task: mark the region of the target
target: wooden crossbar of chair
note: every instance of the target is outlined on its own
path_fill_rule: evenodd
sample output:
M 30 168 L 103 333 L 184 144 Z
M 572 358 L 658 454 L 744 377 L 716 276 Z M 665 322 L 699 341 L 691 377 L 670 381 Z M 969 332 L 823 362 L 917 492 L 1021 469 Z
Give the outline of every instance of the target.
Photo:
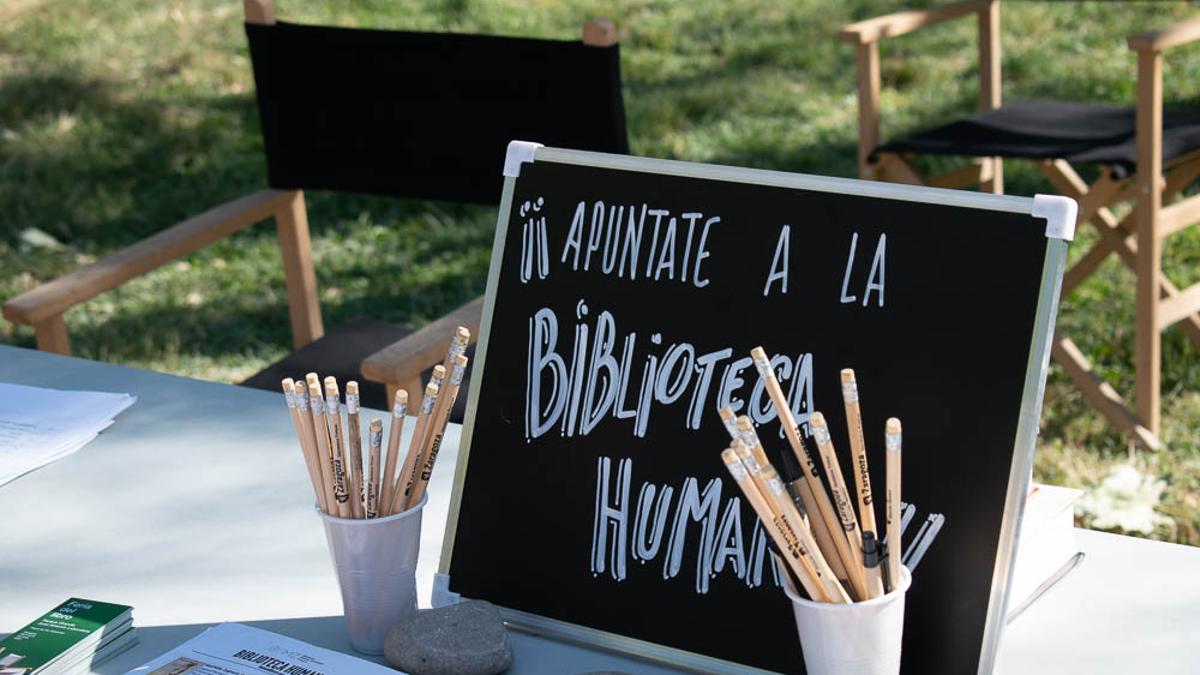
M 269 218 L 274 218 L 285 272 L 294 347 L 300 347 L 320 337 L 324 331 L 318 300 L 303 192 L 297 191 L 263 190 L 225 203 L 192 217 L 91 264 L 66 274 L 7 301 L 2 312 L 9 321 L 34 327 L 38 349 L 66 355 L 70 354 L 70 343 L 62 316 L 67 310 L 116 287 L 133 278 L 154 270 L 173 260 L 189 255 L 214 242 Z
M 1137 276 L 1136 304 L 1135 413 L 1109 383 L 1096 374 L 1089 360 L 1068 336 L 1056 335 L 1051 354 L 1090 401 L 1113 425 L 1147 448 L 1160 448 L 1161 332 L 1176 323 L 1200 347 L 1200 283 L 1181 290 L 1162 272 L 1162 248 L 1167 237 L 1200 222 L 1200 194 L 1170 202 L 1200 176 L 1200 149 L 1164 164 L 1162 154 L 1162 52 L 1168 48 L 1200 39 L 1200 19 L 1193 19 L 1157 32 L 1129 38 L 1128 43 L 1138 56 L 1138 96 L 1136 108 L 1137 171 L 1121 178 L 1107 169 L 1089 186 L 1065 159 L 1031 160 L 1057 190 L 1079 201 L 1078 223 L 1091 223 L 1100 240 L 1064 274 L 1063 298 L 1077 288 L 1114 252 Z M 969 164 L 928 179 L 922 176 L 904 154 L 879 151 L 880 85 L 878 42 L 959 17 L 976 15 L 979 27 L 980 91 L 978 106 L 981 111 L 1000 107 L 999 36 L 999 0 L 972 0 L 921 10 L 900 12 L 848 25 L 840 33 L 841 39 L 855 46 L 858 76 L 860 176 L 869 179 L 952 188 L 979 186 L 982 191 L 1003 192 L 1002 164 L 999 157 L 977 157 Z M 1120 219 L 1110 209 L 1114 204 L 1133 201 L 1133 208 Z

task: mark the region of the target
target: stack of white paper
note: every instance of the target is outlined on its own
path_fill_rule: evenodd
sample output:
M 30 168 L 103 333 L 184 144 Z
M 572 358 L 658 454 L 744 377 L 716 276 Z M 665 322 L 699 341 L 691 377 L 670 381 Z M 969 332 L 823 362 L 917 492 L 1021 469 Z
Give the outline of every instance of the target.
M 403 671 L 396 670 L 344 654 L 321 648 L 271 632 L 236 623 L 223 623 L 207 629 L 198 636 L 126 674 L 132 675 L 258 675 L 265 673 L 276 673 L 300 675 L 406 675 Z
M 67 391 L 0 383 L 0 486 L 74 452 L 96 437 L 98 433 L 112 424 L 116 416 L 135 402 L 137 398 L 129 394 L 82 391 Z

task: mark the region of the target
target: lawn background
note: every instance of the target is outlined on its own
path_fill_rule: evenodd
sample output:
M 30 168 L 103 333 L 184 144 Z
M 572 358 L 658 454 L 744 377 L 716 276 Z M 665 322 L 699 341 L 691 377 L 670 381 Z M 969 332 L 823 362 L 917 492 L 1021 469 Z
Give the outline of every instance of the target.
M 265 187 L 265 169 L 240 3 L 235 0 L 6 0 L 0 4 L 0 302 L 215 204 Z M 853 50 L 835 38 L 843 23 L 927 3 L 683 0 L 674 2 L 466 0 L 427 1 L 279 1 L 276 11 L 287 20 L 366 27 L 460 31 L 575 39 L 585 18 L 604 15 L 618 25 L 632 151 L 641 155 L 843 176 L 855 176 L 856 105 Z M 283 278 L 272 226 L 266 222 L 87 303 L 65 315 L 77 356 L 220 381 L 238 381 L 288 352 L 290 341 Z M 329 326 L 359 314 L 419 326 L 482 292 L 495 220 L 490 208 L 307 193 L 324 318 Z M 1177 329 L 1164 335 L 1164 452 L 1136 454 L 1093 412 L 1057 366 L 1051 372 L 1036 467 L 1038 480 L 1082 487 L 1095 486 L 1116 463 L 1130 461 L 1167 482 L 1162 511 L 1175 520 L 1152 533 L 1158 538 L 1200 545 L 1200 357 Z M 1135 59 L 1124 38 L 1200 13 L 1194 3 L 1005 2 L 1002 23 L 1004 98 L 1045 96 L 1125 103 L 1135 100 Z M 969 18 L 882 43 L 884 137 L 971 111 L 977 94 L 975 21 Z M 1064 303 L 1059 322 L 1121 393 L 1133 392 L 1133 275 L 1112 255 L 1099 272 Z M 1182 47 L 1167 53 L 1165 79 L 1169 102 L 1200 102 L 1200 47 Z M 1173 236 L 1165 253 L 1169 276 L 1182 287 L 1200 280 L 1200 230 Z M 1032 168 L 1009 162 L 1006 179 L 1009 193 L 1027 195 L 1050 189 Z M 0 321 L 0 342 L 33 347 L 32 331 Z M 1083 227 L 1071 254 L 1077 259 L 1095 238 Z

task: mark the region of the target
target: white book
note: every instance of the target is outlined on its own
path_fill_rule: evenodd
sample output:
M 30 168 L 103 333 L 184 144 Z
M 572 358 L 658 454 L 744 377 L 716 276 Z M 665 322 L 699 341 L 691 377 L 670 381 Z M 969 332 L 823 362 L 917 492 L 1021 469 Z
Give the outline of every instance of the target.
M 1010 586 L 1008 608 L 1008 621 L 1012 621 L 1077 565 L 1082 559 L 1075 535 L 1074 520 L 1074 505 L 1082 495 L 1082 491 L 1058 486 L 1035 484 L 1027 498 L 1018 539 L 1017 550 Z

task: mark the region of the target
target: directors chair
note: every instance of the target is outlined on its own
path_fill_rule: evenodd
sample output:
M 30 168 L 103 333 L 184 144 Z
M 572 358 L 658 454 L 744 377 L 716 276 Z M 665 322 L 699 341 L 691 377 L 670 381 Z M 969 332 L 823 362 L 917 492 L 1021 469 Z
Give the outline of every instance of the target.
M 1160 447 L 1161 332 L 1176 323 L 1200 346 L 1200 283 L 1184 290 L 1176 287 L 1161 270 L 1165 238 L 1200 221 L 1200 195 L 1172 201 L 1200 174 L 1200 110 L 1163 111 L 1162 56 L 1168 48 L 1200 39 L 1200 17 L 1154 33 L 1128 38 L 1128 45 L 1137 52 L 1137 102 L 1133 108 L 1041 99 L 1001 105 L 999 0 L 973 0 L 921 10 L 900 12 L 844 26 L 839 37 L 856 48 L 859 114 L 858 164 L 862 178 L 953 188 L 977 185 L 986 192 L 1003 193 L 1002 157 L 1033 161 L 1058 191 L 1079 201 L 1079 223 L 1089 222 L 1099 231 L 1100 241 L 1065 274 L 1062 291 L 1064 297 L 1078 286 L 1114 251 L 1136 274 L 1135 414 L 1118 393 L 1092 369 L 1092 365 L 1070 338 L 1056 334 L 1051 354 L 1088 399 L 1116 427 L 1149 449 Z M 878 44 L 883 38 L 900 36 L 950 19 L 975 15 L 979 23 L 979 112 L 946 125 L 883 144 L 879 143 L 880 71 Z M 950 155 L 974 158 L 970 164 L 932 178 L 921 177 L 907 158 L 914 154 Z M 1100 164 L 1100 177 L 1089 186 L 1073 168 L 1072 163 Z M 1129 215 L 1118 219 L 1108 207 L 1127 200 L 1134 205 Z
M 295 352 L 242 383 L 277 392 L 281 378 L 315 370 L 345 380 L 367 377 L 360 390 L 363 406 L 385 408 L 399 386 L 420 393 L 420 374 L 442 360 L 455 326 L 464 325 L 477 332 L 483 300 L 477 299 L 414 333 L 407 328 L 360 317 L 325 333 L 318 298 L 303 191 L 318 190 L 498 205 L 502 187 L 501 167 L 509 140 L 529 139 L 557 146 L 626 154 L 628 149 L 615 28 L 605 19 L 585 23 L 582 42 L 301 25 L 277 21 L 271 0 L 245 0 L 245 25 L 256 84 L 269 188 L 221 205 L 6 302 L 3 313 L 9 320 L 33 326 L 39 349 L 66 354 L 71 350 L 62 313 L 135 277 L 265 219 L 274 218 L 283 262 Z

